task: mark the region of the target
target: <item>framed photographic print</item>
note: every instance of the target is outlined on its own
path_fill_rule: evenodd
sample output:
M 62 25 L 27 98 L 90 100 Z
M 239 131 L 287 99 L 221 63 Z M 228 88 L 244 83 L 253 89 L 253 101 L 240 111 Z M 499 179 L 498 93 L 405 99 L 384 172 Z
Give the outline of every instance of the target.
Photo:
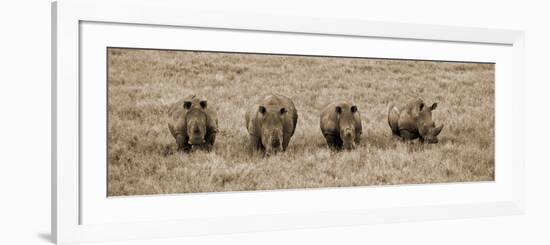
M 53 131 L 52 178 L 52 234 L 57 243 L 145 239 L 252 231 L 521 214 L 524 208 L 523 113 L 523 31 L 314 18 L 187 10 L 183 3 L 168 1 L 81 1 L 63 0 L 52 4 L 53 55 L 52 88 Z

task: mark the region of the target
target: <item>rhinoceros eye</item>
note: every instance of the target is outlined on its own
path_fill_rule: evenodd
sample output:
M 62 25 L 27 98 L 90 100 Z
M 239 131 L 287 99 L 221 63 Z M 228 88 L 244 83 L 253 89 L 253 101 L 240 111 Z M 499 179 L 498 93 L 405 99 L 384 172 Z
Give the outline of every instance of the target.
M 335 109 L 335 110 L 338 114 L 342 112 L 342 108 L 339 106 L 338 105 Z
M 287 112 L 286 108 L 281 108 L 280 111 L 281 114 L 285 114 Z
M 351 107 L 351 112 L 352 112 L 354 113 L 358 111 L 357 106 L 356 107 L 355 105 Z

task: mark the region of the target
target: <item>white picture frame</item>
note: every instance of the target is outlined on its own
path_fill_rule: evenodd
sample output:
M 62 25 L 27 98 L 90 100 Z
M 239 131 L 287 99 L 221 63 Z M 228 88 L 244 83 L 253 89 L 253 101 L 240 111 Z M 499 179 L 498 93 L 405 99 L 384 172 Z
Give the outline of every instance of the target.
M 343 20 L 290 16 L 273 16 L 249 13 L 199 11 L 186 9 L 183 2 L 164 0 L 109 1 L 105 0 L 88 1 L 62 0 L 52 3 L 52 221 L 52 238 L 58 244 L 66 243 L 160 238 L 195 235 L 363 224 L 369 224 L 521 214 L 524 210 L 524 37 L 523 31 L 349 20 Z M 497 86 L 497 116 L 496 153 L 496 160 L 508 161 L 506 165 L 497 166 L 495 182 L 433 185 L 357 188 L 331 188 L 320 190 L 293 190 L 205 195 L 172 195 L 155 198 L 140 197 L 119 199 L 115 205 L 100 193 L 93 198 L 83 183 L 87 181 L 104 181 L 105 177 L 95 180 L 88 170 L 82 164 L 82 119 L 83 111 L 81 95 L 90 91 L 82 91 L 81 82 L 86 79 L 81 73 L 85 50 L 83 42 L 108 45 L 115 36 L 87 39 L 90 28 L 83 31 L 83 26 L 99 24 L 135 26 L 142 28 L 168 28 L 158 34 L 170 34 L 177 29 L 209 30 L 213 33 L 218 32 L 263 33 L 267 35 L 291 35 L 317 38 L 360 39 L 364 38 L 413 42 L 436 42 L 443 46 L 466 44 L 481 51 L 495 47 L 494 52 L 504 52 L 502 56 L 494 54 L 495 61 L 502 59 L 505 69 L 497 67 L 497 82 L 504 92 L 500 93 Z M 324 203 L 329 199 L 351 200 L 361 192 L 371 197 L 388 197 L 391 202 L 358 202 L 353 205 L 332 203 L 309 210 L 305 207 L 278 208 L 267 205 L 277 200 L 289 200 L 299 198 Z M 207 206 L 192 216 L 177 216 L 170 212 L 187 203 L 195 203 L 195 211 L 199 211 L 199 204 L 212 203 L 223 204 L 222 199 L 236 207 L 245 200 L 257 200 L 259 196 L 267 202 L 254 204 L 269 206 L 261 210 L 221 211 L 219 207 Z M 383 58 L 431 58 L 418 52 L 404 55 L 396 54 Z M 137 46 L 157 44 L 166 48 L 177 44 L 143 39 Z M 465 194 L 436 201 L 426 201 L 435 195 L 450 196 L 457 193 L 475 193 L 470 196 Z M 472 54 L 465 59 L 471 61 L 482 61 L 493 55 L 489 50 L 487 56 Z M 144 205 L 156 207 L 164 211 L 144 211 Z M 506 130 L 511 137 L 500 137 L 498 132 Z M 444 53 L 441 59 L 459 57 Z M 97 217 L 89 223 L 82 217 Z M 143 30 L 128 33 L 127 39 Z M 143 214 L 140 218 L 130 219 L 138 213 Z M 135 213 L 121 211 L 138 209 Z M 127 208 L 133 203 L 139 203 L 135 207 Z M 212 215 L 205 215 L 209 207 Z M 83 210 L 92 210 L 87 216 Z M 418 200 L 410 200 L 416 196 Z

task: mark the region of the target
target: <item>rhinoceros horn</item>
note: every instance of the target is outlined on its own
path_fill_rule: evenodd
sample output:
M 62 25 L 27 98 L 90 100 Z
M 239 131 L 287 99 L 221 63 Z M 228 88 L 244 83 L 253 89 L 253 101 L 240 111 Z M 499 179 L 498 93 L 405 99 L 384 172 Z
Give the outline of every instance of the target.
M 434 134 L 432 135 L 437 136 L 440 134 L 440 133 L 444 125 L 442 123 L 440 126 L 433 129 Z

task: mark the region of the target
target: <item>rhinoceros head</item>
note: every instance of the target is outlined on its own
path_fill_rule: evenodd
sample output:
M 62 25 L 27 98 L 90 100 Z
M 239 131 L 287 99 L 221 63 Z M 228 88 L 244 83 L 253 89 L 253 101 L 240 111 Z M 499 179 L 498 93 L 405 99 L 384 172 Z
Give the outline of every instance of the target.
M 286 108 L 278 106 L 259 106 L 258 110 L 260 118 L 261 141 L 267 155 L 270 155 L 276 152 L 283 150 L 283 121 L 285 116 L 287 112 Z
M 423 103 L 420 103 L 419 113 L 417 119 L 417 125 L 418 131 L 422 140 L 428 143 L 437 143 L 438 139 L 437 137 L 440 133 L 443 127 L 443 124 L 440 124 L 437 128 L 432 118 L 432 111 L 437 108 L 437 103 L 433 103 L 431 106 L 427 106 Z
M 185 101 L 183 107 L 188 110 L 186 118 L 187 132 L 189 139 L 188 144 L 194 145 L 203 144 L 205 141 L 206 130 L 207 120 L 207 114 L 205 109 L 207 108 L 207 100 L 201 100 L 199 101 Z
M 356 128 L 355 115 L 358 111 L 357 106 L 353 105 L 352 106 L 344 105 L 339 105 L 341 106 L 336 106 L 335 110 L 337 115 L 338 120 L 339 130 L 340 137 L 343 143 L 343 149 L 353 149 L 357 146 L 355 144 Z

